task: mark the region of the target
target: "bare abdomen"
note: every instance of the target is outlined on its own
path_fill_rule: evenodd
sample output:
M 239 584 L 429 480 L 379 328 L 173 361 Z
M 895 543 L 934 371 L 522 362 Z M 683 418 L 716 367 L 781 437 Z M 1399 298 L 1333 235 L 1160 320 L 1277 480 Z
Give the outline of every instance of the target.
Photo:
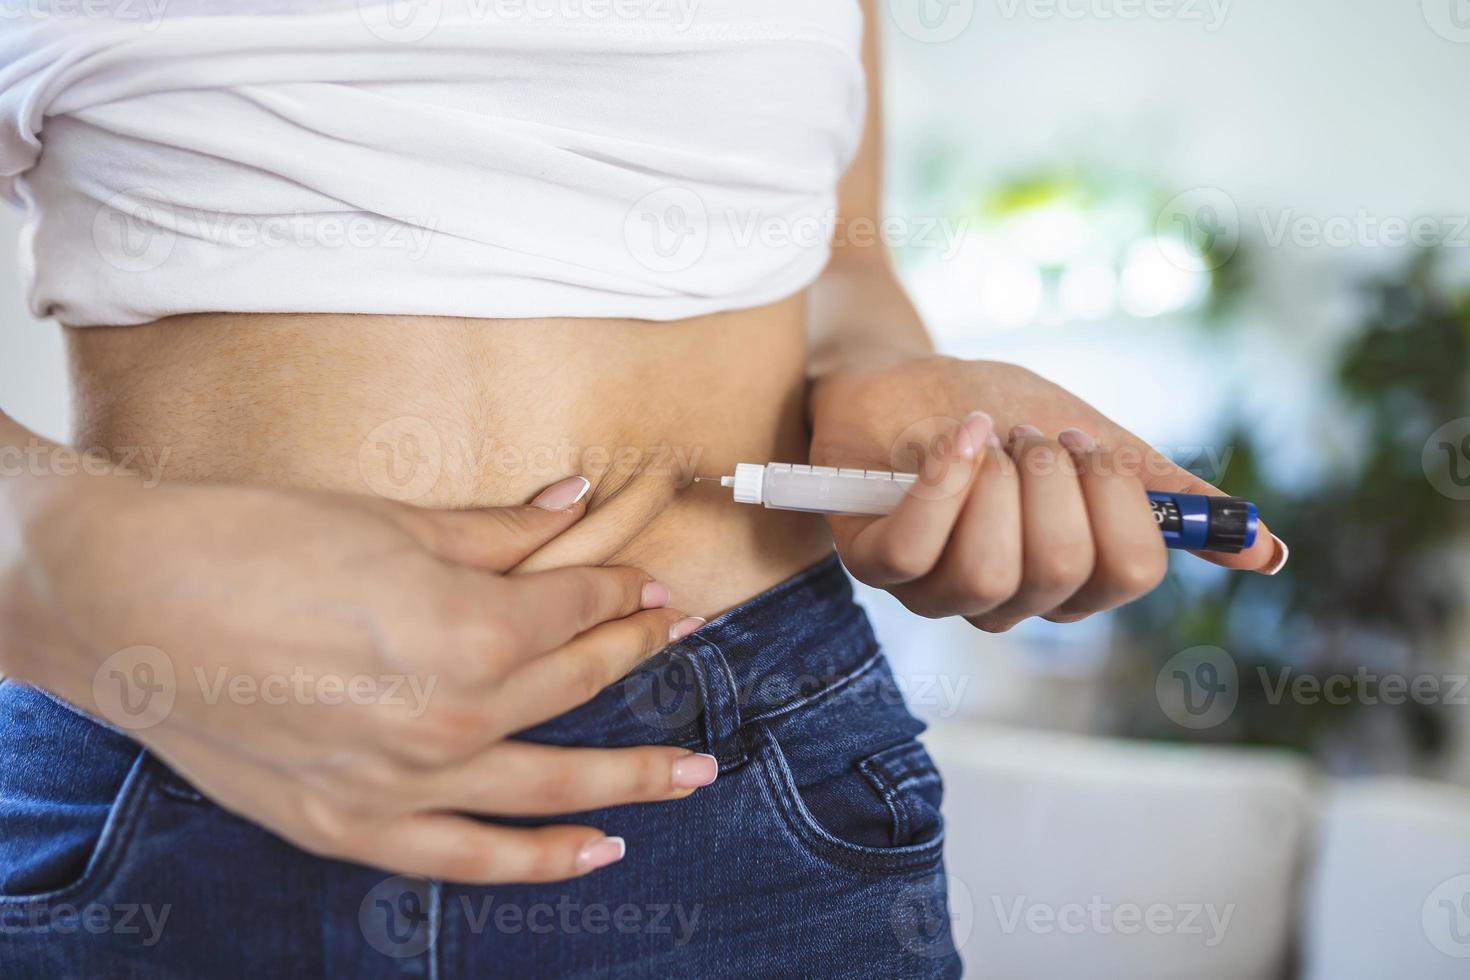
M 481 320 L 387 316 L 207 314 L 171 318 L 144 326 L 68 330 L 78 410 L 77 445 L 129 456 L 150 476 L 172 482 L 235 482 L 382 495 L 423 507 L 466 508 L 522 503 L 560 477 L 580 473 L 593 481 L 591 512 L 579 525 L 535 556 L 538 565 L 610 562 L 640 565 L 669 584 L 680 606 L 702 616 L 726 609 L 819 559 L 831 546 L 821 519 L 736 506 L 715 487 L 688 484 L 694 473 L 721 474 L 740 461 L 805 460 L 803 297 L 771 306 L 676 323 L 585 320 Z

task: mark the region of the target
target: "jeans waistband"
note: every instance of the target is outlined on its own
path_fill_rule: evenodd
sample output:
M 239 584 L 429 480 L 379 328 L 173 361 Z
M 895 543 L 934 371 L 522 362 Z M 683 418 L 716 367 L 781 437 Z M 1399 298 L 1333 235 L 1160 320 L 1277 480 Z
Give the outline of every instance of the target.
M 738 764 L 745 756 L 738 735 L 744 725 L 797 709 L 848 683 L 881 657 L 876 639 L 835 554 L 717 618 L 654 657 L 585 706 L 521 734 L 523 738 L 553 744 L 609 745 L 674 744 L 717 755 L 723 764 Z

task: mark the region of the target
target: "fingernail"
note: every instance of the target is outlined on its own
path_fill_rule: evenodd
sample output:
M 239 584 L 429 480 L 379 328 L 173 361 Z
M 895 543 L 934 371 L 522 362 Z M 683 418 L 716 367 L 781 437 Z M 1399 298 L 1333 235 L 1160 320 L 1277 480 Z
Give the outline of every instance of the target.
M 656 581 L 644 584 L 641 594 L 641 608 L 646 610 L 660 608 L 666 605 L 670 599 L 670 593 L 667 587 Z
M 699 617 L 686 617 L 671 626 L 669 632 L 669 642 L 675 642 L 687 636 L 702 626 L 708 621 Z
M 1089 452 L 1096 448 L 1097 444 L 1093 437 L 1079 429 L 1069 427 L 1061 431 L 1058 435 L 1058 441 L 1069 451 L 1080 453 Z
M 1044 435 L 1037 427 L 1027 424 L 1015 426 L 1009 433 L 1009 441 L 1014 441 L 1024 438 L 1038 438 Z
M 673 764 L 673 785 L 678 788 L 690 789 L 704 787 L 714 782 L 718 776 L 719 764 L 715 756 L 707 754 L 690 754 L 680 758 Z
M 620 861 L 626 853 L 626 843 L 622 837 L 605 837 L 581 849 L 577 857 L 576 863 L 578 870 L 583 873 L 598 869 Z
M 961 425 L 966 438 L 960 440 L 956 448 L 956 455 L 962 459 L 973 459 L 978 454 L 980 447 L 986 445 L 994 430 L 994 423 L 992 417 L 983 411 L 976 411 L 969 414 Z
M 532 505 L 544 510 L 556 512 L 565 511 L 579 502 L 590 489 L 590 481 L 580 476 L 574 476 L 559 482 L 545 489 L 532 501 Z
M 1290 551 L 1285 542 L 1273 534 L 1272 539 L 1276 547 L 1275 556 L 1271 564 L 1262 569 L 1261 573 L 1268 576 L 1276 576 L 1285 566 L 1289 558 Z

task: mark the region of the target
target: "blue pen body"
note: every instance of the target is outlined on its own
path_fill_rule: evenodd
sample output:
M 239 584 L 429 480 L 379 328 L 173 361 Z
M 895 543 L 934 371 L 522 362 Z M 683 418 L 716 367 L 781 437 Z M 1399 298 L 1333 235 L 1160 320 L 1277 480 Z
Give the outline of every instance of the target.
M 918 489 L 919 474 L 781 463 L 759 464 L 739 463 L 733 476 L 717 477 L 721 485 L 733 489 L 735 502 L 798 512 L 876 516 L 891 513 L 910 492 L 934 494 L 939 488 L 925 484 Z M 1256 509 L 1250 502 L 1232 497 L 1150 492 L 1147 496 L 1167 548 L 1232 553 L 1251 547 L 1259 530 Z
M 1149 492 L 1148 496 L 1166 547 L 1174 549 L 1235 553 L 1253 546 L 1258 530 L 1258 517 L 1255 505 L 1240 498 Z

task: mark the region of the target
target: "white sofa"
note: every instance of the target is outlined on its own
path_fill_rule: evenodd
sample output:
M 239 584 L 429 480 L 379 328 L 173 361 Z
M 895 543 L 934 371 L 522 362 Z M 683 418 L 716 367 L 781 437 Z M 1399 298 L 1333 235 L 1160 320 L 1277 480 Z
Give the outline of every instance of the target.
M 1304 976 L 1309 980 L 1350 980 L 1373 977 L 1402 977 L 1417 980 L 1463 980 L 1470 977 L 1470 789 L 1415 780 L 1384 779 L 1336 784 L 1324 799 L 1317 855 L 1305 894 L 1303 946 Z
M 1264 750 L 1172 746 L 950 721 L 935 723 L 926 739 L 946 778 L 952 913 L 968 975 L 989 980 L 1052 980 L 1057 977 L 1129 980 L 1366 980 L 1470 977 L 1470 791 L 1422 781 L 1380 780 L 1345 783 L 1322 780 L 1296 756 Z

